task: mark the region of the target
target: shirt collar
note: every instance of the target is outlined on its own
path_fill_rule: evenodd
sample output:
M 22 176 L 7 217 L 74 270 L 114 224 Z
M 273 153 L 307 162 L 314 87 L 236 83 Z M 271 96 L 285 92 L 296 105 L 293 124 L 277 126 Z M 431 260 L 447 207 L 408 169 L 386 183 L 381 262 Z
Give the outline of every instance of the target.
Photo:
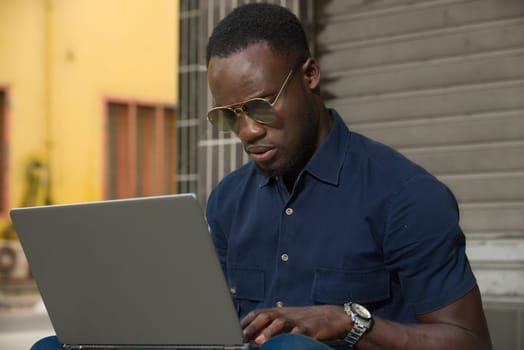
M 270 177 L 264 176 L 259 173 L 257 173 L 257 175 L 259 178 L 259 186 L 260 188 L 275 182 L 275 183 L 279 181 L 279 179 L 274 177 Z M 254 163 L 253 166 L 255 166 Z M 252 160 L 251 162 L 253 162 Z
M 347 145 L 349 144 L 347 135 L 349 131 L 345 123 L 337 112 L 333 109 L 328 110 L 333 119 L 333 127 L 325 141 L 323 142 L 305 167 L 304 171 L 308 172 L 319 180 L 334 185 L 338 185 L 341 171 L 344 162 Z
M 321 181 L 334 185 L 338 185 L 341 170 L 344 162 L 346 149 L 348 144 L 348 139 L 346 136 L 349 131 L 343 120 L 337 112 L 333 109 L 328 109 L 329 113 L 333 119 L 333 127 L 325 140 L 320 146 L 306 165 L 303 171 L 309 173 Z M 259 174 L 260 179 L 259 186 L 263 187 L 274 182 L 278 182 L 278 179 L 263 176 Z

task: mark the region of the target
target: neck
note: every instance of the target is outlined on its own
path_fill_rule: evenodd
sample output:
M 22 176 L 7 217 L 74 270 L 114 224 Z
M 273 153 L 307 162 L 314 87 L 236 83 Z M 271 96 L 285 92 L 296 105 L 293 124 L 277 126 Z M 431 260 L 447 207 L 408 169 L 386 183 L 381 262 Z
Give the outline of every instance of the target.
M 302 171 L 318 149 L 328 136 L 333 127 L 333 118 L 325 107 L 320 109 L 320 116 L 318 120 L 317 135 L 316 142 L 315 146 L 311 149 L 311 153 L 305 158 L 300 158 L 296 159 L 303 164 L 296 164 L 292 167 L 290 167 L 294 170 L 282 176 L 283 182 L 290 194 L 296 181 L 301 171 Z

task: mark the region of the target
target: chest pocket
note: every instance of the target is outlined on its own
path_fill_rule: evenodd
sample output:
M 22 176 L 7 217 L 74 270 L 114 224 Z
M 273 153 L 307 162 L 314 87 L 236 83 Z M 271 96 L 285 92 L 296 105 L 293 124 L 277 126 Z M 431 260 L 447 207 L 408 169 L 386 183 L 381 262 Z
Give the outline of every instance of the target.
M 340 305 L 349 302 L 349 301 L 367 305 L 385 302 L 390 298 L 390 275 L 388 271 L 383 268 L 365 271 L 355 271 L 338 269 L 318 268 L 315 272 L 315 277 L 313 285 L 312 297 L 316 304 L 336 304 Z
M 261 303 L 264 301 L 264 270 L 257 268 L 242 268 L 232 267 L 228 269 L 228 278 L 230 290 L 238 313 L 242 318 L 244 316 L 250 311 L 256 308 Z

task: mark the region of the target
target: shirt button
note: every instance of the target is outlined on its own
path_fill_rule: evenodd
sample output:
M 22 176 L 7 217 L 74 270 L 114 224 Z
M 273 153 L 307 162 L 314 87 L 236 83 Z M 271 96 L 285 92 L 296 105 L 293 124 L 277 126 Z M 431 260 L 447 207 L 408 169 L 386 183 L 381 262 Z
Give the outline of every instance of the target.
M 293 209 L 291 208 L 286 208 L 285 213 L 289 216 L 293 214 Z
M 231 287 L 230 290 L 231 294 L 236 294 L 236 288 L 235 287 Z
M 282 301 L 277 301 L 276 304 L 276 306 L 280 308 L 283 307 L 284 307 L 284 302 Z
M 281 260 L 285 262 L 287 262 L 289 260 L 289 256 L 288 255 L 284 253 L 284 254 L 281 255 Z

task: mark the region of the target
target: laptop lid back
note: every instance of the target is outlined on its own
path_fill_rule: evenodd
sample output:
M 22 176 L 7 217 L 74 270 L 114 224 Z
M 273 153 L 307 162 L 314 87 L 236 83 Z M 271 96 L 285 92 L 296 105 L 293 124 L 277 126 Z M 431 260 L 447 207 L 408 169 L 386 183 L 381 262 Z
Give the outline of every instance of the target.
M 67 344 L 199 345 L 242 344 L 242 335 L 237 316 L 201 209 L 194 195 L 168 195 L 162 196 L 62 205 L 12 209 L 10 213 L 35 279 L 58 337 Z

